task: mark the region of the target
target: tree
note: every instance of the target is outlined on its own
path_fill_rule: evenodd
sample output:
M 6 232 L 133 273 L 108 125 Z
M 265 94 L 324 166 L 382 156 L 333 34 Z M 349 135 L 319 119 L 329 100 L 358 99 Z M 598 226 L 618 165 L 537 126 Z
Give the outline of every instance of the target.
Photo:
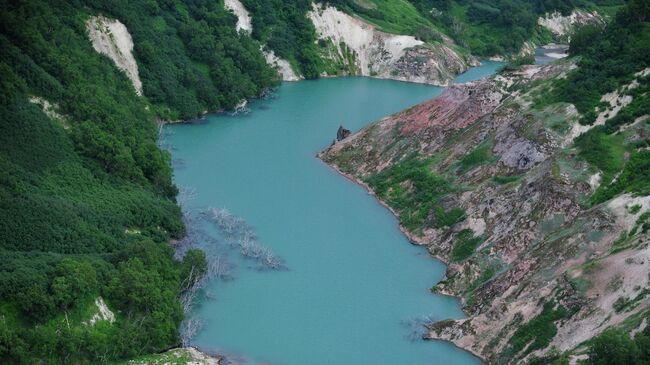
M 72 307 L 87 296 L 97 291 L 97 282 L 96 273 L 93 267 L 87 262 L 79 261 L 69 258 L 65 258 L 59 264 L 56 271 L 57 273 L 52 282 L 51 289 L 53 297 L 58 306 L 65 311 Z
M 631 340 L 627 333 L 619 329 L 612 329 L 604 332 L 594 339 L 589 351 L 589 363 L 593 365 L 627 365 L 642 364 L 639 360 L 640 352 L 635 342 Z
M 578 29 L 576 33 L 571 37 L 569 52 L 572 56 L 582 54 L 590 47 L 595 43 L 598 38 L 598 36 L 603 30 L 601 26 L 597 25 L 587 25 Z
M 203 276 L 207 270 L 206 254 L 201 249 L 190 249 L 184 256 L 181 266 L 181 286 L 183 290 L 191 289 Z

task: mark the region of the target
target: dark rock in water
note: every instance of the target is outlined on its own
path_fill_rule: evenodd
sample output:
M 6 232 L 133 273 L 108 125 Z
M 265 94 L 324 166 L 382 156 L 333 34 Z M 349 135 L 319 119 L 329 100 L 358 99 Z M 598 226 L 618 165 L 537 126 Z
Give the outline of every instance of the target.
M 339 126 L 339 128 L 337 132 L 337 136 L 336 137 L 337 141 L 341 141 L 351 135 L 351 131 L 347 129 L 346 130 L 343 126 Z

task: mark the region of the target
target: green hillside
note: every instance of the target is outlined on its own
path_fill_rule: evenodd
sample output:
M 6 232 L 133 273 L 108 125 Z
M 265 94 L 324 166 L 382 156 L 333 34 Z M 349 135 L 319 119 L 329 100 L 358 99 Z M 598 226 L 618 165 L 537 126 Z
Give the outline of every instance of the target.
M 204 113 L 228 109 L 279 84 L 277 74 L 265 61 L 261 48 L 267 46 L 307 78 L 315 78 L 332 67 L 320 57 L 326 44 L 317 42 L 314 27 L 305 14 L 312 8 L 309 0 L 241 0 L 253 18 L 253 34 L 235 31 L 236 17 L 224 9 L 222 1 L 192 0 L 101 1 L 97 0 L 0 0 L 0 364 L 39 364 L 104 363 L 159 352 L 179 345 L 178 327 L 184 316 L 178 299 L 186 286 L 189 261 L 175 262 L 170 242 L 185 233 L 172 176 L 169 153 L 158 148 L 158 120 L 192 119 Z M 413 35 L 429 42 L 441 42 L 443 33 L 476 57 L 516 53 L 530 38 L 548 39 L 535 23 L 538 16 L 550 10 L 568 14 L 573 8 L 617 9 L 623 1 L 615 0 L 398 0 L 330 0 L 330 4 L 357 15 L 388 32 Z M 607 29 L 587 29 L 576 35 L 571 46 L 572 56 L 579 57 L 579 68 L 563 80 L 549 84 L 549 90 L 536 101 L 540 107 L 558 102 L 572 102 L 583 116 L 583 124 L 592 124 L 601 109 L 600 96 L 632 81 L 634 72 L 650 66 L 650 33 L 647 0 L 637 0 L 618 14 Z M 604 125 L 593 129 L 577 141 L 578 155 L 604 171 L 604 183 L 587 204 L 597 204 L 623 192 L 650 194 L 648 146 L 628 145 L 617 133 L 621 127 L 649 112 L 647 75 L 633 92 L 635 100 Z M 143 86 L 143 96 L 138 96 L 130 80 L 109 59 L 94 50 L 87 34 L 86 21 L 97 14 L 122 21 L 133 37 L 135 56 Z M 404 163 L 402 171 L 382 174 L 370 183 L 374 186 L 416 173 L 424 190 L 436 184 L 448 189 L 448 182 L 421 172 L 422 165 Z M 412 200 L 402 199 L 398 203 L 418 214 L 405 224 L 415 227 L 423 222 L 439 193 L 425 191 L 427 202 L 414 207 Z M 104 319 L 91 324 L 100 297 L 115 314 L 115 322 Z M 463 212 L 439 213 L 440 227 L 448 227 L 463 218 Z M 481 153 L 461 163 L 461 168 L 469 169 L 486 157 Z M 466 257 L 480 242 L 468 240 L 458 259 Z
M 418 10 L 427 16 L 432 23 L 451 37 L 460 45 L 469 49 L 470 53 L 480 56 L 487 56 L 517 54 L 526 41 L 539 39 L 542 43 L 551 40 L 551 34 L 537 26 L 537 19 L 547 13 L 558 12 L 563 15 L 568 15 L 575 9 L 597 10 L 601 13 L 610 12 L 617 7 L 624 4 L 625 0 L 541 0 L 527 1 L 505 0 L 411 0 Z
M 139 2 L 47 1 L 3 2 L 0 12 L 0 85 L 1 91 L 0 121 L 0 363 L 93 363 L 158 351 L 179 344 L 177 329 L 183 315 L 178 300 L 183 280 L 180 263 L 174 262 L 168 240 L 184 235 L 180 210 L 175 201 L 177 190 L 171 181 L 170 155 L 158 148 L 156 118 L 191 118 L 204 111 L 229 107 L 275 83 L 275 72 L 266 65 L 256 42 L 233 31 L 236 19 L 218 4 L 198 1 Z M 110 60 L 94 51 L 86 32 L 85 21 L 97 13 L 120 18 L 131 30 L 146 97 L 137 97 L 130 81 Z M 97 310 L 94 301 L 100 295 L 117 316 L 114 324 L 102 321 L 93 326 L 85 324 Z M 51 105 L 47 115 L 41 106 L 45 101 Z

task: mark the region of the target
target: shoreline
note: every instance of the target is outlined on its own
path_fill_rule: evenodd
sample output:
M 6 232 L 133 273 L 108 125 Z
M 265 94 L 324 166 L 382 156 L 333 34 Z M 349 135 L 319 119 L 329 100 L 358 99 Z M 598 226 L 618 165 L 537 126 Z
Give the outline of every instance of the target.
M 369 185 L 357 178 L 340 170 L 337 165 L 329 164 L 321 159 L 321 155 L 330 148 L 329 147 L 317 153 L 315 157 L 322 163 L 338 174 L 366 190 L 368 195 L 372 196 L 379 204 L 385 208 L 397 219 L 400 232 L 406 237 L 411 244 L 425 248 L 431 245 L 424 242 L 405 229 L 399 222 L 399 214 L 383 200 L 379 198 Z M 440 338 L 431 338 L 427 336 L 430 334 L 427 327 L 427 335 L 421 338 L 426 341 L 441 341 L 451 343 L 455 347 L 471 354 L 477 358 L 484 363 L 487 361 L 481 355 L 475 352 L 470 349 L 459 346 L 453 341 Z M 462 305 L 466 299 L 461 296 L 448 293 L 436 292 L 429 290 L 431 294 L 439 295 L 456 298 L 462 303 L 460 308 L 463 313 L 468 319 L 468 315 Z M 450 265 L 448 260 L 432 253 L 427 249 L 427 252 L 430 257 L 438 260 L 444 264 L 446 268 Z M 434 324 L 445 320 L 431 323 Z
M 350 74 L 344 75 L 322 75 L 315 79 L 285 80 L 281 80 L 280 84 L 268 90 L 264 90 L 260 95 L 242 100 L 238 105 L 231 109 L 220 109 L 212 111 L 204 111 L 201 114 L 189 119 L 168 120 L 157 117 L 155 119 L 156 124 L 160 126 L 178 124 L 199 124 L 204 122 L 207 116 L 212 115 L 220 115 L 232 113 L 237 113 L 243 109 L 251 102 L 265 99 L 284 83 L 294 83 L 308 81 L 316 81 L 320 79 L 328 79 L 351 78 L 357 77 L 391 81 L 442 88 L 446 88 L 454 85 L 456 78 L 464 74 L 473 68 L 482 66 L 481 60 L 488 61 L 494 60 L 487 58 L 485 59 L 477 59 L 478 64 L 470 66 L 460 73 L 454 74 L 454 78 L 445 82 L 432 80 L 428 82 L 421 82 L 397 78 L 365 75 Z

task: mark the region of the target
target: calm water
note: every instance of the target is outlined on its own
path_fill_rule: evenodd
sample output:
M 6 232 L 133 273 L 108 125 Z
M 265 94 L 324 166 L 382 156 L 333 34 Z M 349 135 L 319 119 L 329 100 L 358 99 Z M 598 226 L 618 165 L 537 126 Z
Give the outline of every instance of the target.
M 399 231 L 397 220 L 360 187 L 340 176 L 315 157 L 316 153 L 330 144 L 339 124 L 355 131 L 377 119 L 438 95 L 441 88 L 399 82 L 353 77 L 283 84 L 274 99 L 252 102 L 250 114 L 241 116 L 210 116 L 204 124 L 168 126 L 174 158 L 183 163 L 176 166 L 175 179 L 178 185 L 194 189 L 197 195 L 189 207 L 224 207 L 253 226 L 260 242 L 284 259 L 288 268 L 284 271 L 257 271 L 249 262 L 240 260 L 231 281 L 214 280 L 208 287 L 215 296 L 201 300 L 194 311 L 206 323 L 193 342 L 202 349 L 219 351 L 248 364 L 310 365 L 353 364 L 481 364 L 477 359 L 447 343 L 413 340 L 413 331 L 422 327 L 413 324 L 425 316 L 436 319 L 459 318 L 463 316 L 456 299 L 431 294 L 428 289 L 443 277 L 444 265 L 428 256 L 426 250 L 411 245 Z M 460 77 L 464 82 L 493 72 L 498 64 L 489 63 Z
M 537 48 L 535 54 L 535 64 L 546 64 L 554 61 L 568 56 L 568 45 L 550 44 L 543 47 Z

